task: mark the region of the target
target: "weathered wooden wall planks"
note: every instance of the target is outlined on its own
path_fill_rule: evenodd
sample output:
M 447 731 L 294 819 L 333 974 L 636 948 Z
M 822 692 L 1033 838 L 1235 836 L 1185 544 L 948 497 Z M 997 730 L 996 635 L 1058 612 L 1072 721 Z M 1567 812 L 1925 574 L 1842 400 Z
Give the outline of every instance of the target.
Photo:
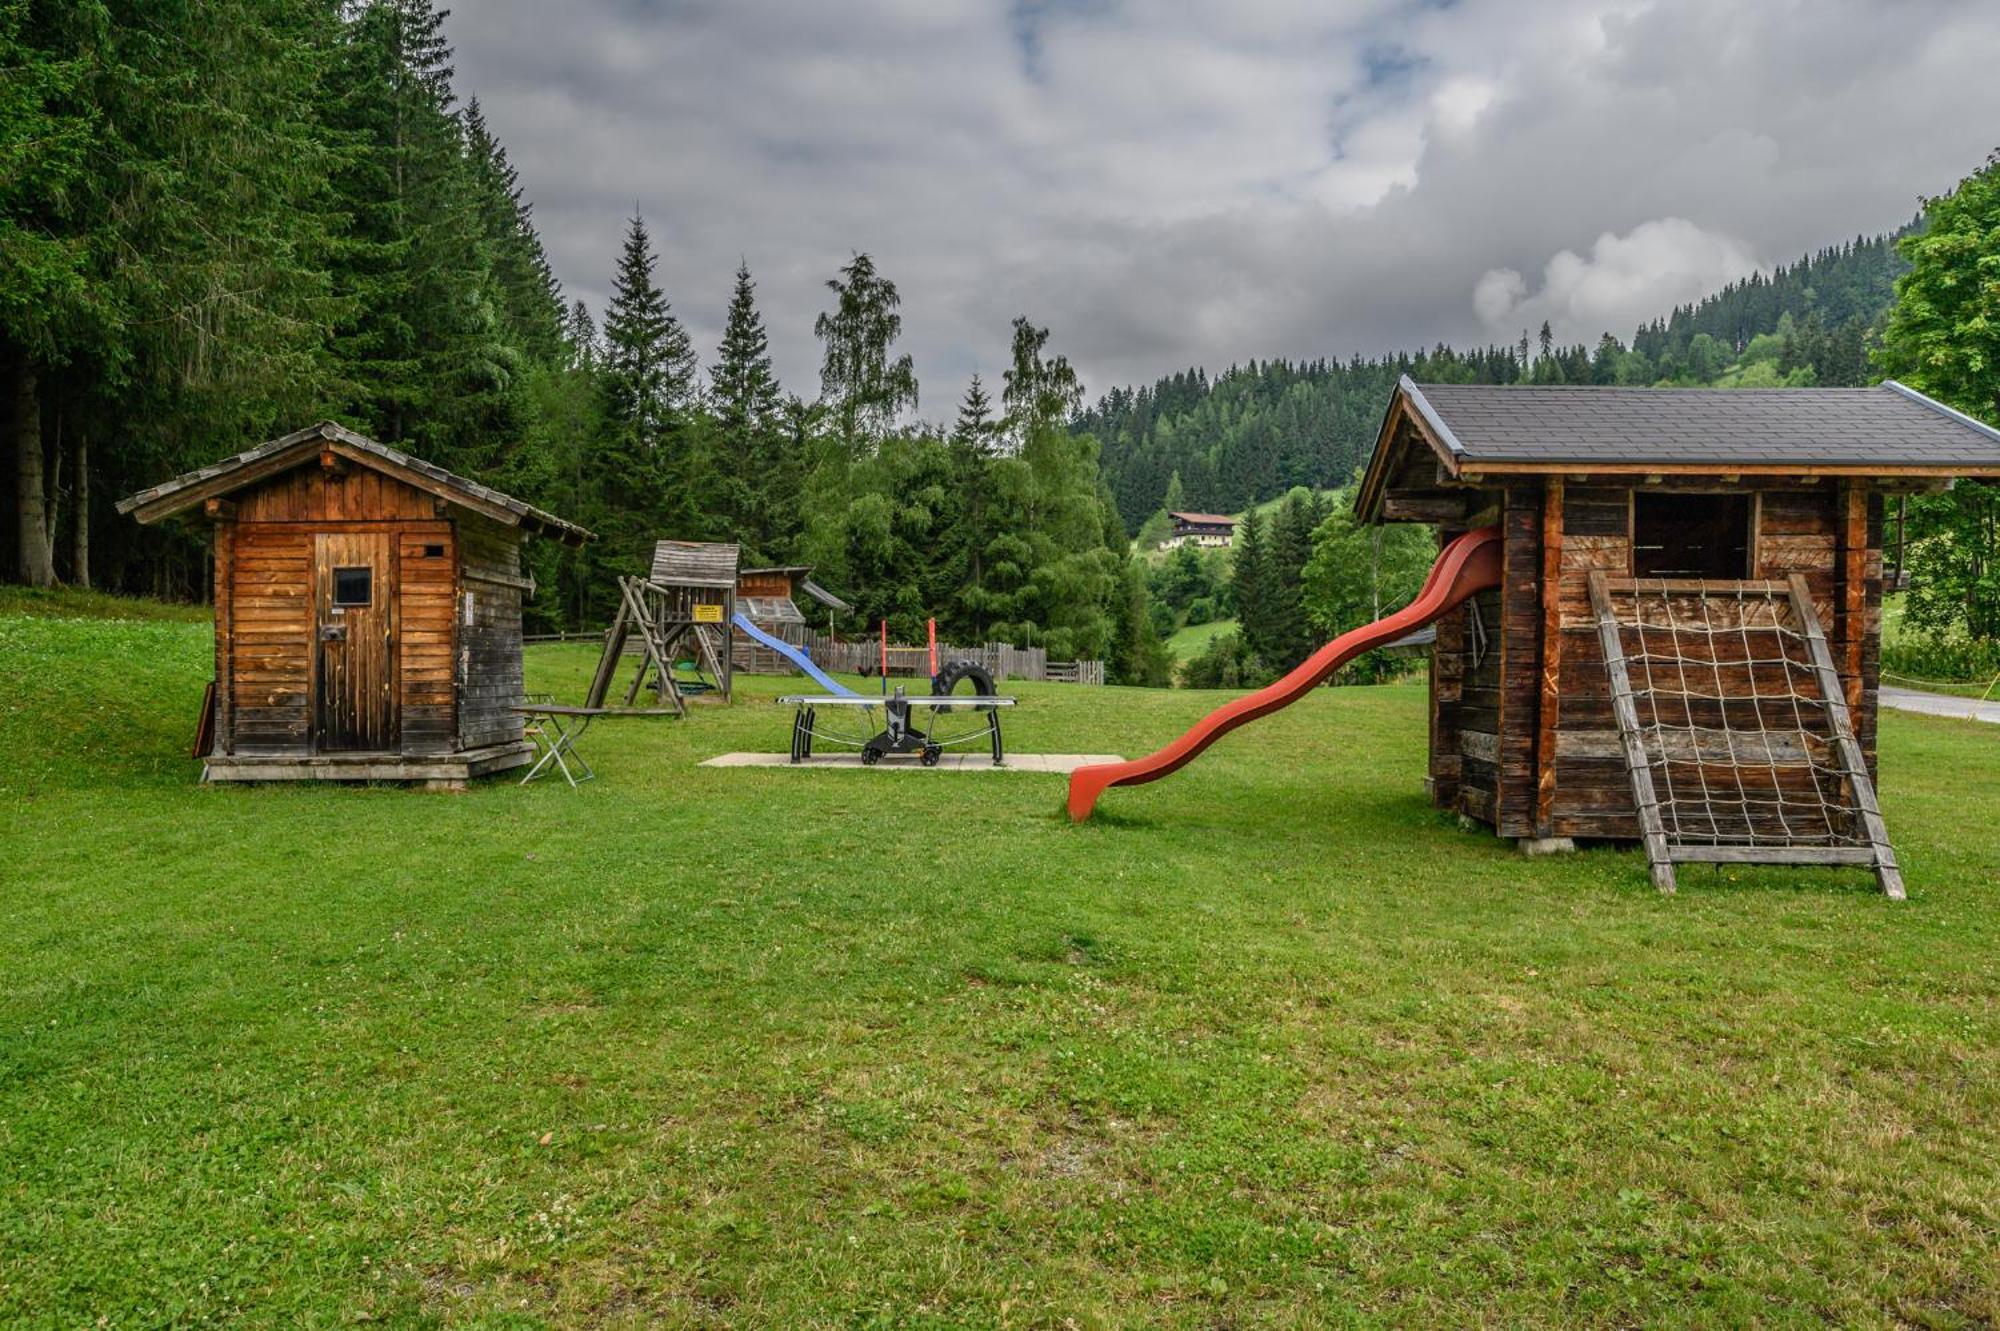
M 1638 835 L 1588 584 L 1592 570 L 1623 578 L 1633 572 L 1632 486 L 1556 475 L 1544 481 L 1528 477 L 1508 490 L 1498 512 L 1505 542 L 1505 584 L 1439 619 L 1431 669 L 1429 782 L 1434 804 L 1489 822 L 1503 835 L 1625 839 Z M 1864 481 L 1837 483 L 1778 478 L 1747 481 L 1720 477 L 1674 480 L 1671 489 L 1753 494 L 1750 577 L 1770 580 L 1801 574 L 1823 623 L 1871 772 L 1874 765 L 1882 578 L 1882 498 Z

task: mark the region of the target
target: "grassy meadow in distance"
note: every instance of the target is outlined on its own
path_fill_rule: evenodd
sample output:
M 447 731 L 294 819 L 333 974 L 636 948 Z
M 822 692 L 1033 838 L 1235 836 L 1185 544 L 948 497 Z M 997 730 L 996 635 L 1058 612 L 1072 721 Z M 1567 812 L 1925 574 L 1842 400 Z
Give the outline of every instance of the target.
M 784 746 L 790 679 L 747 678 L 737 706 L 600 724 L 588 738 L 593 784 L 487 782 L 460 796 L 381 787 L 202 788 L 186 752 L 211 658 L 208 625 L 184 612 L 55 595 L 0 604 L 0 939 L 0 1323 L 10 1326 L 1174 1327 L 1431 1325 L 1984 1327 L 2000 1314 L 2000 728 L 1885 714 L 1881 788 L 1912 899 L 1889 904 L 1861 871 L 1684 871 L 1678 897 L 1656 896 L 1634 852 L 1530 859 L 1426 806 L 1421 686 L 1327 690 L 1238 734 L 1171 780 L 1109 794 L 1088 826 L 1060 817 L 1061 778 L 1023 774 L 701 769 L 707 755 Z M 1017 750 L 1145 753 L 1225 695 L 1020 685 L 1008 737 Z M 592 650 L 531 648 L 529 687 L 580 698 Z

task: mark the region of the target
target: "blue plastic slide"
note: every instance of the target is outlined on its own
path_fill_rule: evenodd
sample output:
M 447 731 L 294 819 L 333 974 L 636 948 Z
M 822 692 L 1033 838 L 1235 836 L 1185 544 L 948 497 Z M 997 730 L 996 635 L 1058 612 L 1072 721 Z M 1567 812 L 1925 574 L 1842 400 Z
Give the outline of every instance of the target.
M 858 696 L 855 691 L 837 682 L 818 668 L 805 651 L 768 634 L 761 630 L 742 614 L 733 615 L 733 625 L 762 645 L 773 650 L 790 661 L 799 669 L 831 694 L 848 697 Z

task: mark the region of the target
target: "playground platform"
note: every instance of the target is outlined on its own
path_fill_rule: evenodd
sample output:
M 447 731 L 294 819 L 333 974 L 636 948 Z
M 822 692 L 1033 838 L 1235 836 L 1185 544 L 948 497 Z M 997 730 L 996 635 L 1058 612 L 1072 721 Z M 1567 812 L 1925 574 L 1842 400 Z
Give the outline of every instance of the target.
M 1083 754 L 1009 754 L 998 767 L 983 753 L 947 754 L 940 757 L 935 767 L 924 769 L 918 762 L 889 758 L 876 763 L 871 770 L 1002 771 L 1067 774 L 1082 766 L 1122 761 L 1118 756 Z M 785 753 L 733 752 L 703 760 L 701 766 L 735 768 L 750 767 L 804 770 L 841 769 L 863 770 L 865 766 L 859 753 L 816 754 L 796 764 Z

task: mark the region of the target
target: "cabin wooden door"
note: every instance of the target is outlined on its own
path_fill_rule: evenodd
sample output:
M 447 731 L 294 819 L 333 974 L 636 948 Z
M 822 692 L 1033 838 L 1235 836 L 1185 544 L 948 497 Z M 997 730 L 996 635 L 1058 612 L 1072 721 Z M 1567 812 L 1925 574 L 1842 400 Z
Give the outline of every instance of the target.
M 390 533 L 383 532 L 318 533 L 315 538 L 315 655 L 314 740 L 318 751 L 378 751 L 395 749 L 399 739 L 399 712 L 397 700 L 396 582 Z

